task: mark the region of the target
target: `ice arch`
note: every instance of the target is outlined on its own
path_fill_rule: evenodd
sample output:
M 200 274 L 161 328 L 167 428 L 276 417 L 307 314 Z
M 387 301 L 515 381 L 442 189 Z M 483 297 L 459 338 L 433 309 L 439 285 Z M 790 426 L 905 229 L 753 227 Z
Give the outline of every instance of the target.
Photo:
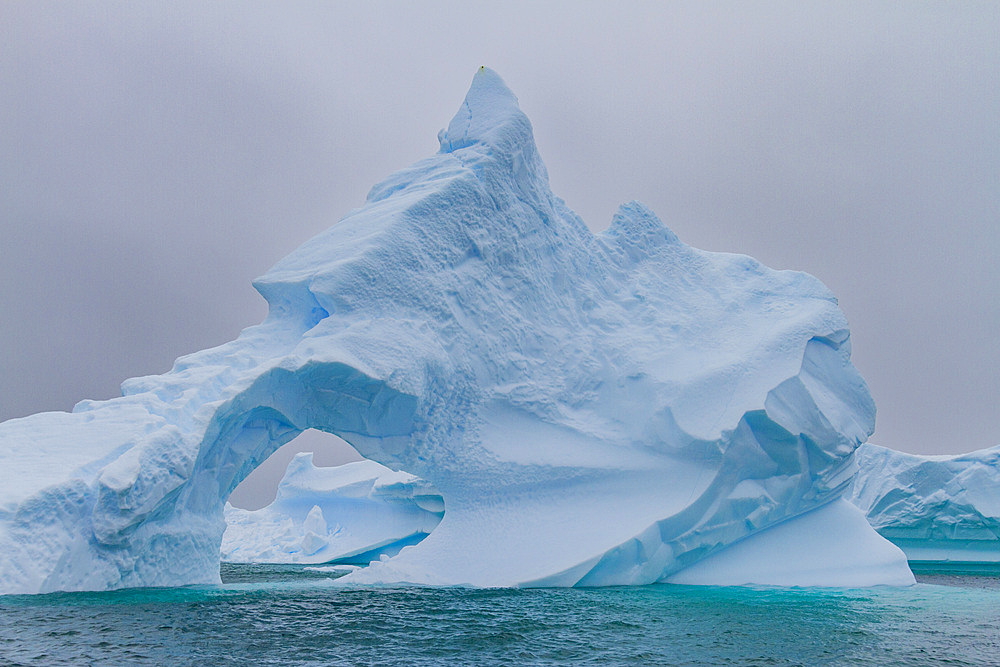
M 820 534 L 836 534 L 843 550 L 782 569 L 782 583 L 859 584 L 912 582 L 902 552 L 877 536 L 856 509 L 817 510 L 836 504 L 854 474 L 853 452 L 874 430 L 874 403 L 850 359 L 849 329 L 832 293 L 807 273 L 771 270 L 748 257 L 699 251 L 682 243 L 650 210 L 635 202 L 621 206 L 607 231 L 595 235 L 551 191 L 528 121 L 497 74 L 481 68 L 460 110 L 439 137 L 441 151 L 374 186 L 365 205 L 291 254 L 254 283 L 269 304 L 269 318 L 228 344 L 181 358 L 168 374 L 126 381 L 121 399 L 80 403 L 72 413 L 47 413 L 0 424 L 0 463 L 11 480 L 0 492 L 0 591 L 15 592 L 217 582 L 224 498 L 260 460 L 306 427 L 331 431 L 368 458 L 426 479 L 441 492 L 448 510 L 439 527 L 420 544 L 350 576 L 350 580 L 483 585 L 602 585 L 659 582 L 717 554 L 700 581 L 726 570 L 726 582 L 755 582 L 755 571 L 733 571 L 726 547 L 744 541 L 762 554 Z
M 224 525 L 221 511 L 230 493 L 262 460 L 309 427 L 337 434 L 371 459 L 393 460 L 381 453 L 410 438 L 417 398 L 395 390 L 344 364 L 309 361 L 294 369 L 274 367 L 211 396 L 205 396 L 214 378 L 175 368 L 171 385 L 102 403 L 83 403 L 72 414 L 50 413 L 4 423 L 5 443 L 30 447 L 38 456 L 32 479 L 15 480 L 5 488 L 9 499 L 17 482 L 43 488 L 27 502 L 6 504 L 4 534 L 7 549 L 1 573 L 11 592 L 217 582 L 218 550 Z M 74 471 L 69 482 L 47 484 L 83 455 L 97 458 Z M 39 432 L 52 428 L 51 438 L 39 437 Z M 177 401 L 186 394 L 191 401 Z M 171 398 L 171 410 L 163 410 Z
M 401 393 L 343 363 L 310 363 L 293 370 L 278 368 L 267 371 L 218 411 L 211 427 L 206 433 L 194 472 L 201 480 L 189 500 L 200 508 L 215 508 L 219 499 L 225 500 L 245 477 L 279 448 L 310 428 L 337 435 L 351 444 L 366 458 L 389 459 L 384 450 L 395 441 L 407 441 L 413 432 L 417 397 Z

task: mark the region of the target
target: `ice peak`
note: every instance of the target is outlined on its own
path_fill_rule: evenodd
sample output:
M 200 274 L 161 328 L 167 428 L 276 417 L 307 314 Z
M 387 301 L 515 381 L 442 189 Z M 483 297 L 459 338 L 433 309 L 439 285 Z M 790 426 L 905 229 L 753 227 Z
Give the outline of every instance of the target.
M 620 240 L 630 239 L 634 244 L 657 245 L 664 242 L 671 243 L 679 241 L 677 237 L 655 214 L 652 210 L 640 202 L 634 200 L 620 205 L 613 218 L 607 234 Z
M 500 148 L 510 136 L 511 130 L 522 139 L 531 139 L 531 128 L 527 118 L 519 108 L 517 98 L 495 71 L 482 65 L 476 73 L 462 105 L 449 124 L 447 129 L 440 132 L 438 137 L 441 145 L 441 152 L 448 153 L 478 143 Z
M 300 452 L 295 454 L 293 458 L 286 468 L 286 472 L 281 481 L 282 483 L 298 474 L 301 474 L 314 468 L 313 457 L 313 452 Z

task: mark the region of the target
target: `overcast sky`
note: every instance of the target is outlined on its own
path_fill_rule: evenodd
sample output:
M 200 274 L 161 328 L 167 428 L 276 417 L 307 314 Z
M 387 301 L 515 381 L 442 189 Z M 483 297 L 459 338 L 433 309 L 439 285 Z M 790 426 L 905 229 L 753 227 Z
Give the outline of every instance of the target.
M 71 407 L 79 399 L 112 397 L 124 378 L 167 371 L 176 356 L 228 341 L 267 312 L 249 282 L 294 248 L 361 204 L 370 185 L 437 150 L 436 134 L 457 110 L 476 69 L 485 63 L 503 76 L 530 118 L 555 191 L 596 231 L 605 228 L 619 203 L 639 198 L 693 247 L 750 254 L 773 267 L 809 271 L 833 289 L 852 326 L 855 360 L 879 405 L 875 442 L 917 454 L 959 452 L 1000 444 L 1000 3 L 534 3 L 392 3 L 8 2 L 0 6 L 0 419 Z

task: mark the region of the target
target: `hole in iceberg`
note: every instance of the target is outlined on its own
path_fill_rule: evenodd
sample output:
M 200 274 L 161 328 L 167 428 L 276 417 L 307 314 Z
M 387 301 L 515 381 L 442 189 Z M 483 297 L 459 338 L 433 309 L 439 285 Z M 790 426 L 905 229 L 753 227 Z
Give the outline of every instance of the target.
M 334 435 L 310 429 L 278 449 L 252 472 L 233 492 L 225 508 L 226 528 L 221 547 L 222 563 L 325 564 L 361 566 L 396 554 L 404 547 L 419 543 L 438 525 L 444 515 L 444 502 L 439 492 L 428 482 L 406 472 L 395 471 L 361 456 L 350 444 Z
M 352 462 L 366 460 L 350 444 L 335 435 L 314 429 L 308 429 L 275 451 L 239 484 L 229 497 L 228 502 L 235 507 L 246 510 L 257 510 L 271 504 L 275 499 L 278 487 L 296 453 L 313 452 L 313 464 L 318 467 L 334 467 Z

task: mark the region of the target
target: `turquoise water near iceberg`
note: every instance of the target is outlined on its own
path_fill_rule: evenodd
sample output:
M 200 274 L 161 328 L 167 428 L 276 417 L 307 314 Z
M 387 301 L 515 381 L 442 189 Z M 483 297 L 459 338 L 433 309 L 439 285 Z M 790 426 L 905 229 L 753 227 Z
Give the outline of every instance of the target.
M 295 566 L 225 565 L 223 586 L 0 597 L 0 665 L 96 664 L 303 665 L 410 664 L 421 665 L 466 664 L 915 665 L 939 664 L 960 665 L 1000 664 L 1000 572 L 971 575 L 940 573 L 917 574 L 921 583 L 909 588 L 839 589 L 790 589 L 659 586 L 594 589 L 512 589 L 348 588 L 334 584 L 331 575 Z

